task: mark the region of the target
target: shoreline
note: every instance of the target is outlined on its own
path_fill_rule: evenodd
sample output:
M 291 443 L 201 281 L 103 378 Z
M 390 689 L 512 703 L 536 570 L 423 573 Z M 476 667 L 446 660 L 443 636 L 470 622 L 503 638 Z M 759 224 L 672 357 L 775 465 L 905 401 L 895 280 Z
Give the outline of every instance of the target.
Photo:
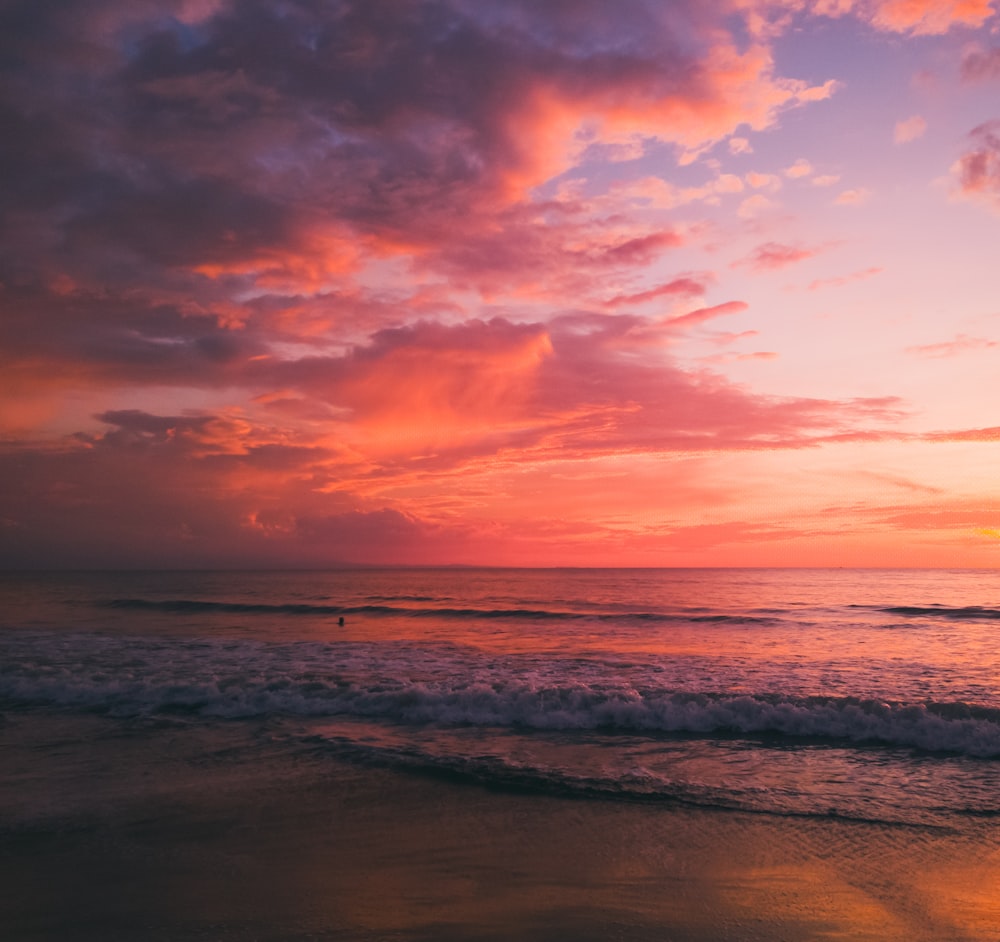
M 0 795 L 0 922 L 17 942 L 148 940 L 155 942 L 282 940 L 536 940 L 680 940 L 684 942 L 846 939 L 885 942 L 983 942 L 1000 937 L 1000 837 L 987 820 L 952 831 L 505 792 L 388 769 L 366 767 L 295 748 L 263 724 L 233 723 L 194 728 L 182 722 L 137 726 L 95 716 L 10 714 L 0 733 L 10 773 Z

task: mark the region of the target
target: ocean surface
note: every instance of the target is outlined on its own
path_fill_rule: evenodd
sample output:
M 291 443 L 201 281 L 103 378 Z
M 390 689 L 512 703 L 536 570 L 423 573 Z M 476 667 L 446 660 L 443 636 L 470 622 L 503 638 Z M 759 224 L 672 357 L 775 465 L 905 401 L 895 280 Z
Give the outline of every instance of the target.
M 9 719 L 84 715 L 128 730 L 132 740 L 167 721 L 184 730 L 267 727 L 259 748 L 296 753 L 443 777 L 470 787 L 536 792 L 582 800 L 615 800 L 937 827 L 1000 814 L 1000 571 L 746 569 L 528 570 L 454 568 L 318 572 L 14 573 L 0 574 L 0 711 Z

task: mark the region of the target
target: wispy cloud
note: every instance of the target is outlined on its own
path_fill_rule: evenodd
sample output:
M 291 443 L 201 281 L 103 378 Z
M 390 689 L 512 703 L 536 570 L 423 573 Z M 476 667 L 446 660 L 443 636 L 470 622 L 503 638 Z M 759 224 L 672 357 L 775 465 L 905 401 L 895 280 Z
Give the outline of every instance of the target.
M 990 349 L 998 347 L 1000 343 L 986 338 L 972 337 L 960 333 L 953 339 L 949 341 L 907 347 L 905 352 L 923 357 L 940 358 L 947 358 L 975 351 Z
M 901 144 L 910 142 L 923 136 L 927 129 L 927 123 L 923 117 L 919 115 L 915 115 L 907 119 L 899 121 L 895 124 L 893 134 L 893 139 L 896 144 Z
M 815 256 L 820 250 L 799 245 L 792 245 L 774 242 L 768 242 L 758 246 L 747 256 L 733 264 L 747 267 L 754 271 L 767 271 L 780 269 Z
M 813 291 L 833 287 L 841 287 L 854 282 L 865 280 L 881 273 L 883 269 L 879 267 L 871 267 L 847 275 L 818 279 L 811 282 L 808 286 L 808 290 Z

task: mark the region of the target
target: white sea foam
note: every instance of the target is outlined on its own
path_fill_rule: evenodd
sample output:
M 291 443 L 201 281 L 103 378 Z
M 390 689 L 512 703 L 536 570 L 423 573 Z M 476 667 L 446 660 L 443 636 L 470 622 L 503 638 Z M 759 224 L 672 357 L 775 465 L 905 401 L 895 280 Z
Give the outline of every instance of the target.
M 737 692 L 677 687 L 678 671 L 633 672 L 627 679 L 601 662 L 489 658 L 462 649 L 354 643 L 152 640 L 80 634 L 45 639 L 27 632 L 5 634 L 0 671 L 0 696 L 12 705 L 42 704 L 131 716 L 178 710 L 197 717 L 236 718 L 271 716 L 347 716 L 377 718 L 407 724 L 459 724 L 541 730 L 615 730 L 639 733 L 796 737 L 854 743 L 877 743 L 982 757 L 1000 757 L 1000 710 L 957 702 L 897 702 L 846 696 L 800 696 L 767 691 Z

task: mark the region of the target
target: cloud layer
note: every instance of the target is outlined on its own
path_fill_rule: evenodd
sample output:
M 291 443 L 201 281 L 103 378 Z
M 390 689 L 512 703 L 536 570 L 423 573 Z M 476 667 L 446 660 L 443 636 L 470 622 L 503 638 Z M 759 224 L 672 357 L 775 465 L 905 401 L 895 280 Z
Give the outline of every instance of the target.
M 765 159 L 763 143 L 792 117 L 831 104 L 847 85 L 840 74 L 787 75 L 776 65 L 776 43 L 800 22 L 850 22 L 874 33 L 930 37 L 983 25 L 993 13 L 987 2 L 752 0 L 706 3 L 399 0 L 66 0 L 56 8 L 10 0 L 2 13 L 0 246 L 0 561 L 9 564 L 237 562 L 449 561 L 493 544 L 574 548 L 617 538 L 623 508 L 546 515 L 530 502 L 527 481 L 549 472 L 584 481 L 575 492 L 581 502 L 616 461 L 684 463 L 712 455 L 820 449 L 831 443 L 883 440 L 910 410 L 895 394 L 780 392 L 710 368 L 698 345 L 737 345 L 726 362 L 765 363 L 779 355 L 752 347 L 755 319 L 770 313 L 752 298 L 752 282 L 836 254 L 837 241 L 776 229 L 795 193 L 839 181 L 841 169 L 814 149 Z M 955 169 L 962 192 L 995 205 L 1000 188 L 996 120 L 976 127 Z M 853 265 L 812 279 L 810 287 L 852 285 L 883 268 Z M 960 64 L 968 83 L 993 78 L 993 52 L 979 49 Z M 864 180 L 845 180 L 837 203 L 861 206 L 871 194 Z M 927 127 L 919 115 L 895 125 L 897 142 L 914 141 Z M 703 531 L 688 523 L 692 546 L 713 533 L 764 533 L 756 524 Z M 950 344 L 911 347 L 924 357 L 946 356 L 963 344 Z M 677 500 L 703 491 L 678 473 Z M 529 524 L 505 517 L 501 488 Z M 551 506 L 553 485 L 535 482 Z

